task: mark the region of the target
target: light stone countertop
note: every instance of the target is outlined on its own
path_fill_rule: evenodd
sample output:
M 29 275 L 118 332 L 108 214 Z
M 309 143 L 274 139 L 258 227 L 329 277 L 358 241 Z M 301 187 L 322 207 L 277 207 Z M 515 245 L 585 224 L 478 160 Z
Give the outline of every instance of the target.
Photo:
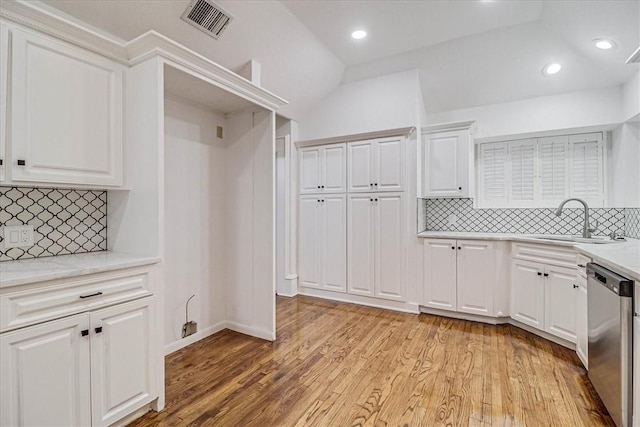
M 601 264 L 605 267 L 631 279 L 640 282 L 640 239 L 626 238 L 626 242 L 603 244 L 590 244 L 544 239 L 544 235 L 524 234 L 492 233 L 459 232 L 437 231 L 425 231 L 417 235 L 422 238 L 432 238 L 478 240 L 493 240 L 510 241 L 545 244 L 575 248 L 578 252 L 592 258 L 594 262 Z
M 0 289 L 50 280 L 65 278 L 126 268 L 154 264 L 160 262 L 160 257 L 146 257 L 109 251 L 66 255 L 11 261 L 0 262 Z

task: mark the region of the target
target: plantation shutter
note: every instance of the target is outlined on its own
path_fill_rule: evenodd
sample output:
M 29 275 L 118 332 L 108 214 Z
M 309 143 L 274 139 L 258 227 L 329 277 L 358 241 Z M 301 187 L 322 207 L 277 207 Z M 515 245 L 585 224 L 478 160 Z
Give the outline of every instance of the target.
M 570 196 L 584 199 L 593 206 L 602 206 L 602 154 L 601 156 L 602 137 L 602 133 L 593 133 L 591 134 L 572 135 L 569 137 L 571 156 L 571 191 Z
M 568 144 L 569 138 L 566 136 L 553 136 L 555 137 L 538 138 L 539 162 L 539 173 L 541 201 L 555 201 L 559 202 L 566 198 L 568 191 Z
M 507 180 L 506 175 L 507 167 L 506 163 L 507 159 L 507 142 L 499 142 L 497 143 L 481 144 L 479 148 L 480 163 L 479 167 L 480 193 L 484 205 L 488 206 L 497 202 L 504 204 L 507 199 Z
M 510 175 L 510 186 L 509 197 L 510 201 L 514 202 L 514 206 L 531 206 L 535 198 L 535 191 L 536 187 L 535 183 L 536 177 L 535 171 L 536 155 L 536 140 L 534 139 L 511 141 L 509 145 Z

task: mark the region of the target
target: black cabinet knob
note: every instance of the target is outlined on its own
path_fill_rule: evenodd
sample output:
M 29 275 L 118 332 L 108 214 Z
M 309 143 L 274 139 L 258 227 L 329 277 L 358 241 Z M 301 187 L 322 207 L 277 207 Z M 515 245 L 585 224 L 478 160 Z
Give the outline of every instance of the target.
M 538 272 L 537 275 L 540 276 L 543 274 L 540 272 Z
M 317 188 L 320 189 L 321 187 L 322 186 L 318 185 Z
M 4 165 L 3 164 L 3 159 L 0 159 L 0 166 Z
M 462 187 L 457 188 L 460 190 L 462 190 Z
M 453 250 L 455 250 L 455 247 L 453 246 L 450 248 Z
M 370 198 L 370 202 L 373 202 L 373 198 Z
M 26 161 L 24 160 L 19 160 L 21 159 L 17 160 L 17 165 L 20 166 L 24 166 L 26 165 Z
M 461 250 L 461 248 L 462 247 L 458 246 L 458 250 Z
M 81 336 L 83 337 L 88 335 L 89 334 L 89 330 L 87 328 L 86 330 L 82 330 L 81 332 Z
M 376 198 L 373 200 L 377 202 L 379 200 Z
M 101 333 L 103 328 L 100 326 L 101 327 L 97 327 L 94 329 L 96 334 Z
M 544 273 L 544 277 L 548 277 L 550 275 L 548 273 Z
M 378 184 L 379 183 L 374 183 L 374 187 L 375 185 L 377 188 Z
M 324 189 L 325 187 L 326 186 L 322 185 L 321 188 Z
M 573 288 L 576 289 L 579 287 L 578 285 L 574 284 L 573 283 Z

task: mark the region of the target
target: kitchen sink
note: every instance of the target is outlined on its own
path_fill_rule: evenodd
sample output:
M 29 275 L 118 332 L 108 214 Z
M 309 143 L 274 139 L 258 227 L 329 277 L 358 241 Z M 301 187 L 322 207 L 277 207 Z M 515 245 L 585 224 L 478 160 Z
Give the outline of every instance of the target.
M 578 243 L 595 244 L 605 244 L 620 243 L 625 241 L 625 239 L 616 239 L 614 240 L 607 236 L 593 236 L 589 238 L 585 238 L 581 236 L 574 236 L 552 235 L 546 236 L 536 236 L 535 238 L 543 240 L 550 240 L 572 242 Z

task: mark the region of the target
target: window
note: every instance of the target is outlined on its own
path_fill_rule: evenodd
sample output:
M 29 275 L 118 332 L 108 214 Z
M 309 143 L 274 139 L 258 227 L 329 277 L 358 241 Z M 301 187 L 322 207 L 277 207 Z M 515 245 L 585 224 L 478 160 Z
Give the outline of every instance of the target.
M 565 135 L 479 144 L 477 151 L 478 194 L 477 207 L 554 207 L 569 196 L 585 199 L 591 207 L 604 207 L 604 163 L 603 134 L 599 132 L 590 134 Z

